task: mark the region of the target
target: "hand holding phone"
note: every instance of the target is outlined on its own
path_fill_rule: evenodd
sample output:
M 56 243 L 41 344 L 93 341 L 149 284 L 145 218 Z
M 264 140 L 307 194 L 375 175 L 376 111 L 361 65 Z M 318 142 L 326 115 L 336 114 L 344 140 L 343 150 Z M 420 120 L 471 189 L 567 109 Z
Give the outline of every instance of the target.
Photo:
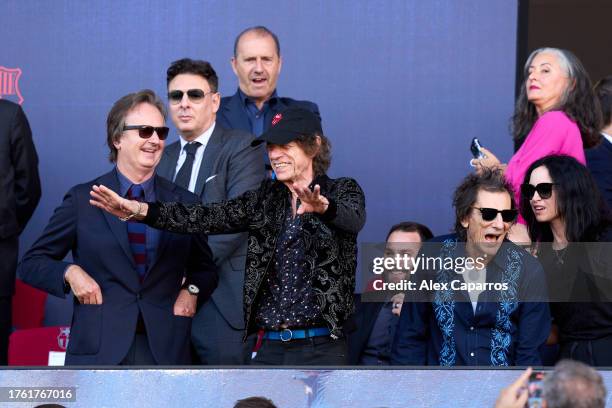
M 470 149 L 474 159 L 480 159 L 485 157 L 481 149 L 482 146 L 479 141 L 478 138 L 474 137 L 471 142 Z
M 532 408 L 541 408 L 543 403 L 543 382 L 546 374 L 541 371 L 534 371 L 529 375 L 528 388 L 528 396 L 527 407 Z

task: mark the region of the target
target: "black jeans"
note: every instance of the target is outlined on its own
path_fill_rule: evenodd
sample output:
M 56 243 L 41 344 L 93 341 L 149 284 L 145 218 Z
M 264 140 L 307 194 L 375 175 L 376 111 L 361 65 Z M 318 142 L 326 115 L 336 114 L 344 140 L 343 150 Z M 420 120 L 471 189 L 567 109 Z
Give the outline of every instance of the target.
M 561 344 L 561 350 L 560 357 L 576 360 L 595 367 L 601 367 L 612 366 L 612 336 L 608 336 L 594 340 L 587 340 L 573 341 Z
M 251 365 L 309 365 L 318 366 L 331 365 L 338 366 L 347 364 L 347 350 L 346 339 L 342 338 L 334 340 L 329 336 L 318 336 L 306 339 L 296 339 L 285 342 L 278 340 L 270 340 L 264 339 L 260 348 L 257 353 L 256 357 L 251 361 Z M 248 343 L 255 344 L 256 335 L 252 335 Z

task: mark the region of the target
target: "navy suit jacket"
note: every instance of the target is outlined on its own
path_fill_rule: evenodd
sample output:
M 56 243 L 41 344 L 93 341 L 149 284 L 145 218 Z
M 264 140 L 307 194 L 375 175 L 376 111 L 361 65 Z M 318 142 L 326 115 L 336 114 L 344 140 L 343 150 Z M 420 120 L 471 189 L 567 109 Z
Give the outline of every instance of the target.
M 348 350 L 348 365 L 358 365 L 361 359 L 361 356 L 367 345 L 374 326 L 384 302 L 361 302 L 361 294 L 356 294 L 354 298 L 355 312 L 349 321 L 346 325 L 346 330 Z
M 217 113 L 217 123 L 227 129 L 240 129 L 245 131 L 251 133 L 251 129 L 250 124 L 245 107 L 238 91 L 234 95 L 222 98 L 220 107 Z M 264 132 L 268 129 L 275 114 L 291 107 L 303 108 L 311 111 L 320 117 L 320 113 L 318 107 L 315 103 L 308 101 L 300 101 L 285 97 L 277 97 L 275 100 L 270 102 L 270 108 L 266 113 L 264 119 Z
M 120 363 L 126 355 L 132 343 L 139 313 L 141 313 L 146 327 L 150 348 L 157 363 L 167 365 L 190 363 L 189 348 L 191 318 L 175 316 L 172 309 L 185 276 L 202 290 L 201 296 L 209 296 L 216 285 L 217 278 L 205 237 L 162 232 L 156 255 L 141 285 L 128 240 L 126 223 L 88 203 L 93 184 L 102 184 L 119 192 L 118 173 L 114 170 L 90 182 L 73 187 L 66 195 L 62 203 L 55 211 L 42 235 L 25 255 L 19 267 L 19 273 L 25 282 L 59 297 L 65 297 L 64 272 L 70 264 L 77 264 L 94 279 L 101 288 L 103 300 L 101 305 L 81 305 L 75 298 L 70 338 L 66 358 L 66 365 L 112 365 Z M 196 196 L 162 178 L 154 176 L 156 198 L 161 201 L 178 201 L 195 203 L 199 201 Z M 73 262 L 63 262 L 64 256 L 72 250 Z
M 246 191 L 257 188 L 263 179 L 265 174 L 263 146 L 251 147 L 252 136 L 242 131 L 224 129 L 217 123 L 205 149 L 194 192 L 204 204 L 212 203 L 236 198 Z M 219 275 L 219 285 L 212 295 L 212 299 L 230 326 L 237 330 L 244 330 L 244 321 L 242 309 L 244 273 L 247 247 L 247 233 L 212 235 L 208 240 Z M 179 140 L 166 147 L 156 173 L 170 180 L 174 178 L 181 146 Z
M 585 152 L 588 167 L 596 181 L 602 195 L 607 204 L 609 209 L 612 209 L 612 144 L 604 137 L 602 137 L 602 141 L 600 145 L 591 149 L 587 149 Z

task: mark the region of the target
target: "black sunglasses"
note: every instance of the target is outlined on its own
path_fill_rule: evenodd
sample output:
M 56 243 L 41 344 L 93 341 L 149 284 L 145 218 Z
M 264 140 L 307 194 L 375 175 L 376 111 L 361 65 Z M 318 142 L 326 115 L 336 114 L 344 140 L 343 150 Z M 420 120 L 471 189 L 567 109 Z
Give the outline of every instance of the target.
M 526 183 L 521 185 L 521 193 L 529 199 L 532 200 L 536 191 L 541 199 L 547 199 L 551 197 L 552 193 L 553 185 L 556 183 L 540 183 L 535 186 L 530 184 Z
M 208 94 L 215 93 L 213 92 L 205 92 L 200 89 L 190 89 L 185 92 L 181 90 L 175 90 L 168 92 L 168 97 L 169 101 L 173 104 L 177 104 L 181 102 L 185 93 L 186 93 L 190 101 L 196 103 L 200 103 L 205 97 Z
M 164 126 L 165 127 L 155 127 L 147 125 L 127 125 L 123 127 L 123 131 L 132 130 L 138 129 L 139 137 L 146 139 L 150 138 L 154 132 L 156 132 L 160 140 L 165 140 L 169 133 L 169 128 Z
M 484 221 L 492 221 L 496 218 L 498 213 L 501 213 L 502 218 L 503 222 L 511 222 L 515 221 L 518 215 L 518 210 L 514 209 L 499 210 L 492 208 L 481 208 L 473 207 L 479 210 Z

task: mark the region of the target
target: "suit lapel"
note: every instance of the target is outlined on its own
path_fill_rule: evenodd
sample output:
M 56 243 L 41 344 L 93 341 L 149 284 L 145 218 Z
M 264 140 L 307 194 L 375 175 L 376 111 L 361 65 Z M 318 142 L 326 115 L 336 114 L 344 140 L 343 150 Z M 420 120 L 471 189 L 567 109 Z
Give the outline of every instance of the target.
M 246 114 L 242 114 L 245 108 L 242 103 L 238 90 L 230 99 L 224 108 L 224 116 L 229 119 L 228 122 L 232 124 L 232 128 L 239 129 L 244 129 L 250 133 L 251 127 L 248 118 Z M 234 112 L 238 112 L 240 114 L 231 114 Z
M 102 212 L 112 232 L 122 248 L 134 269 L 135 267 L 135 261 L 129 244 L 126 224 L 117 217 L 105 211 L 98 210 Z M 116 192 L 120 190 L 119 182 L 117 177 L 116 170 L 114 170 L 100 177 L 97 181 Z
M 222 141 L 223 129 L 217 124 L 205 148 L 197 179 L 194 193 L 198 196 L 202 197 L 206 182 L 209 177 L 213 176 L 212 171 L 214 163 L 223 145 Z
M 159 165 L 156 170 L 157 174 L 171 181 L 174 179 L 177 164 L 181 145 L 179 140 L 167 147 L 164 151 L 164 160 L 161 160 Z

